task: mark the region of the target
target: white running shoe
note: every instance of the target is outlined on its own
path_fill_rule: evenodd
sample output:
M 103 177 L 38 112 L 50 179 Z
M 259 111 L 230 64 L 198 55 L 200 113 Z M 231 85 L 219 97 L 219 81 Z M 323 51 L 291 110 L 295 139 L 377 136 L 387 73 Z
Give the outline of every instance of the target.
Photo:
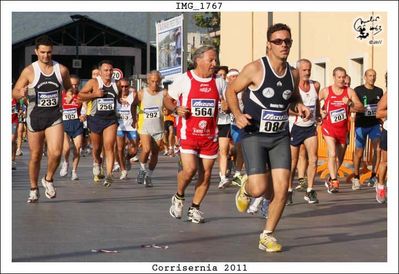
M 136 155 L 129 160 L 132 162 L 138 162 L 139 161 L 139 157 L 138 159 L 137 155 Z
M 231 184 L 230 180 L 226 177 L 223 178 L 222 177 L 218 186 L 219 189 L 223 189 L 229 185 Z
M 29 196 L 27 202 L 28 203 L 34 203 L 38 202 L 40 196 L 39 189 L 34 189 L 36 190 L 30 190 Z
M 74 170 L 72 170 L 72 173 L 71 180 L 79 180 L 79 178 L 76 171 Z
M 53 184 L 53 182 L 49 182 L 43 177 L 41 181 L 43 186 L 45 189 L 45 194 L 48 199 L 52 199 L 56 197 L 56 190 Z
M 199 224 L 204 222 L 203 212 L 198 209 L 194 208 L 195 207 L 190 207 L 188 211 L 188 221 Z
M 22 156 L 23 154 L 23 153 L 21 149 L 17 149 L 16 152 L 16 156 Z
M 169 212 L 172 217 L 178 219 L 180 219 L 182 215 L 183 207 L 183 200 L 180 200 L 175 197 L 175 195 L 174 194 L 171 200 L 172 205 L 171 206 Z
M 127 171 L 126 170 L 122 170 L 121 173 L 120 180 L 124 180 L 127 179 Z
M 100 175 L 100 165 L 97 163 L 93 163 L 93 175 L 96 176 Z
M 120 166 L 118 162 L 115 162 L 114 165 L 113 170 L 111 171 L 116 172 L 120 170 Z
M 361 189 L 360 180 L 356 178 L 353 178 L 351 179 L 352 183 L 352 190 L 359 190 Z
M 64 161 L 62 164 L 60 171 L 60 176 L 63 177 L 67 176 L 68 172 L 69 164 L 68 162 Z

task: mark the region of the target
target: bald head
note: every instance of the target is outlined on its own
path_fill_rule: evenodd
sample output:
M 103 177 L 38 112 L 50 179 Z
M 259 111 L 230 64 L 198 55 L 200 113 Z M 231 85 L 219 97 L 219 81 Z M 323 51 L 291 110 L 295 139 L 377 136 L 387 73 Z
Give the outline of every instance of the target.
M 373 88 L 376 80 L 376 71 L 373 69 L 367 69 L 365 72 L 364 76 L 365 84 L 366 88 L 371 89 Z

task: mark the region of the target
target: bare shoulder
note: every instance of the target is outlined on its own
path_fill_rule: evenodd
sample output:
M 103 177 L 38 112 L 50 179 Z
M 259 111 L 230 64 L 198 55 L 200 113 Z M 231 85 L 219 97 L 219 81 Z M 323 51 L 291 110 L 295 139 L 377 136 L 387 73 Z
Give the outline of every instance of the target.
M 320 88 L 320 83 L 318 81 L 312 80 L 313 82 L 313 84 L 317 92 L 319 92 Z

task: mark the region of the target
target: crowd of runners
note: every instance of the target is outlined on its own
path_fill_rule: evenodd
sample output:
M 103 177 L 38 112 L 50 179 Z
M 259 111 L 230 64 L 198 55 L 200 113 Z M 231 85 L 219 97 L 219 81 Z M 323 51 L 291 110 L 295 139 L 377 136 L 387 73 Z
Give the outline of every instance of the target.
M 128 78 L 113 79 L 113 60 L 102 60 L 92 72 L 92 78 L 81 86 L 79 75 L 71 75 L 65 66 L 52 60 L 53 44 L 47 36 L 38 37 L 35 50 L 38 60 L 24 69 L 12 89 L 12 170 L 18 169 L 15 158 L 22 155 L 22 143 L 27 140 L 29 144 L 29 172 L 30 188 L 27 203 L 36 203 L 40 197 L 39 180 L 48 199 L 55 199 L 57 194 L 53 179 L 59 166 L 59 176 L 79 181 L 79 161 L 81 156 L 92 157 L 93 182 L 101 182 L 104 187 L 111 188 L 115 179 L 126 180 L 132 177 L 140 184 L 150 188 L 157 184 L 153 177 L 160 154 L 175 158 L 178 163 L 176 193 L 172 195 L 169 213 L 173 218 L 182 219 L 185 202 L 185 191 L 191 181 L 195 181 L 195 191 L 190 205 L 187 210 L 187 219 L 194 223 L 204 223 L 205 217 L 200 208 L 209 188 L 214 162 L 218 159 L 220 181 L 217 186 L 221 190 L 232 185 L 238 187 L 235 202 L 238 211 L 254 214 L 260 211 L 267 219 L 259 240 L 259 248 L 268 252 L 282 251 L 282 247 L 274 233 L 286 205 L 291 205 L 294 191 L 303 193 L 304 200 L 311 204 L 319 203 L 315 187 L 318 162 L 318 134 L 322 134 L 326 146 L 329 177 L 325 182 L 326 192 L 336 196 L 340 190 L 338 171 L 343 162 L 348 143 L 351 120 L 355 123 L 355 147 L 353 165 L 352 191 L 360 190 L 360 169 L 368 138 L 373 147 L 372 175 L 365 185 L 376 188 L 376 201 L 384 204 L 386 200 L 387 140 L 387 93 L 375 85 L 377 75 L 375 70 L 367 69 L 364 74 L 364 84 L 352 89 L 350 85 L 350 78 L 343 67 L 337 67 L 332 71 L 333 83 L 325 88 L 311 78 L 312 62 L 303 58 L 293 66 L 286 62 L 293 42 L 290 28 L 284 24 L 275 24 L 267 30 L 267 50 L 265 56 L 248 64 L 241 70 L 218 65 L 217 50 L 212 46 L 201 46 L 192 56 L 194 68 L 176 77 L 170 85 L 162 84 L 162 75 L 156 70 L 148 72 L 145 86 L 137 91 Z M 47 157 L 47 169 L 44 176 L 39 179 L 40 164 L 43 156 Z M 139 167 L 137 174 L 129 173 L 135 161 Z

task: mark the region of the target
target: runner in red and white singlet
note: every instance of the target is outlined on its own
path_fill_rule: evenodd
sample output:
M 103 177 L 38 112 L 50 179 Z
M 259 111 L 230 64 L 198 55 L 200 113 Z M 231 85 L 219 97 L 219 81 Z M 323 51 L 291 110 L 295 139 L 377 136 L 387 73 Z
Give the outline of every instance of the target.
M 337 173 L 339 168 L 342 164 L 347 145 L 348 125 L 350 116 L 349 111 L 354 112 L 364 112 L 364 108 L 354 90 L 345 85 L 346 71 L 343 67 L 336 67 L 333 71 L 334 84 L 323 89 L 319 94 L 320 105 L 322 120 L 322 133 L 327 145 L 328 153 L 328 166 L 330 177 L 325 183 L 328 193 L 336 193 L 339 189 L 339 182 L 337 179 Z
M 176 120 L 177 128 L 177 135 L 180 140 L 180 154 L 182 165 L 182 169 L 178 174 L 178 187 L 177 192 L 172 198 L 172 205 L 169 212 L 172 217 L 180 219 L 182 215 L 184 196 L 184 191 L 197 171 L 198 169 L 198 178 L 192 204 L 188 211 L 188 220 L 195 223 L 200 223 L 204 221 L 203 213 L 198 209 L 207 192 L 209 187 L 211 172 L 216 158 L 218 154 L 217 125 L 218 102 L 219 98 L 226 86 L 224 79 L 214 77 L 214 70 L 216 66 L 217 53 L 215 48 L 211 46 L 203 46 L 196 51 L 193 56 L 194 69 L 176 78 L 173 83 L 169 87 L 168 94 L 164 99 L 164 104 L 167 109 L 172 111 L 179 116 Z M 174 103 L 174 100 L 177 101 L 177 108 Z

